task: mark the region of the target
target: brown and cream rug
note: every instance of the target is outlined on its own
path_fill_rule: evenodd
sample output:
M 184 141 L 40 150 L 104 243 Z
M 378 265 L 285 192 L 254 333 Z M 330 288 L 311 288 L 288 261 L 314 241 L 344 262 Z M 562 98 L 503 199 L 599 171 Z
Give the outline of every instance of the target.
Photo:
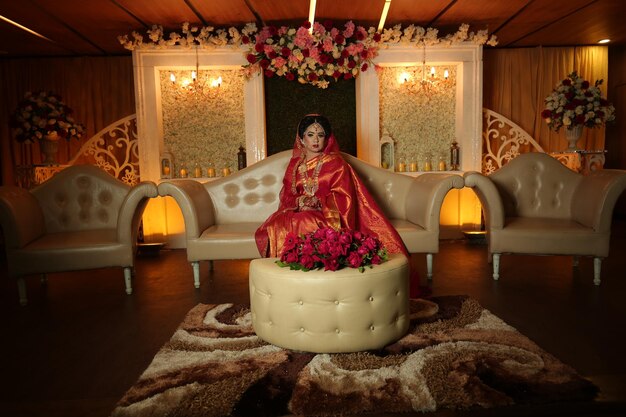
M 118 403 L 112 416 L 229 416 L 333 415 L 378 412 L 434 411 L 440 409 L 461 409 L 535 403 L 581 401 L 593 399 L 598 391 L 594 385 L 468 297 L 448 296 L 411 301 L 412 319 L 409 333 L 397 342 L 379 351 L 344 354 L 315 354 L 292 351 L 269 345 L 258 338 L 252 329 L 249 308 L 242 305 L 198 305 L 192 309 L 171 339 L 156 355 L 149 367 Z

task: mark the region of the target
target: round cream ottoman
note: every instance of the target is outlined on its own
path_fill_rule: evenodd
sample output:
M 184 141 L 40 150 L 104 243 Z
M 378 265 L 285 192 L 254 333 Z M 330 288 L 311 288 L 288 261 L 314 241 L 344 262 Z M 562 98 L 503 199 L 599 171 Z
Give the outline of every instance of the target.
M 282 268 L 275 264 L 276 257 L 251 260 L 249 276 L 250 303 L 253 327 L 259 337 L 269 343 L 288 349 L 320 353 L 353 352 L 378 349 L 402 337 L 407 332 L 409 325 L 409 268 L 407 258 L 401 254 L 392 254 L 386 263 L 368 268 L 362 274 L 358 269 L 346 268 L 336 271 L 313 270 L 305 272 Z

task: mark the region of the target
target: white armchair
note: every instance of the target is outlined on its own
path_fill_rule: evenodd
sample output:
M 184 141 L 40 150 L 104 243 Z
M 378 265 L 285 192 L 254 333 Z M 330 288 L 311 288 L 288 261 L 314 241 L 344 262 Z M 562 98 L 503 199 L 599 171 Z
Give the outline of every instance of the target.
M 158 195 L 156 184 L 152 182 L 144 182 L 131 187 L 116 179 L 99 168 L 89 165 L 76 165 L 67 168 L 34 189 L 28 190 L 12 186 L 0 186 L 0 224 L 3 229 L 9 276 L 17 278 L 20 302 L 24 306 L 27 302 L 24 277 L 28 275 L 118 266 L 124 268 L 126 291 L 129 295 L 132 291 L 131 277 L 140 219 L 148 199 Z
M 489 176 L 476 172 L 469 172 L 464 175 L 465 186 L 473 188 L 480 200 L 484 210 L 489 256 L 493 263 L 493 279 L 498 279 L 501 253 L 560 255 L 573 255 L 576 263 L 578 256 L 594 256 L 594 284 L 600 285 L 601 260 L 608 256 L 613 208 L 618 198 L 626 187 L 626 170 L 600 170 L 585 176 L 572 171 L 550 156 L 543 153 L 527 153 L 519 156 Z

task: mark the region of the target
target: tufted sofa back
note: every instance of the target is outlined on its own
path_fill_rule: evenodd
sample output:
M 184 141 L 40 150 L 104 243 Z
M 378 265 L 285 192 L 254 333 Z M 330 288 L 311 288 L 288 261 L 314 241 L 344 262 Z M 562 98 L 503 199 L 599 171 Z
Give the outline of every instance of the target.
M 89 165 L 74 165 L 65 169 L 46 182 L 31 190 L 42 208 L 47 233 L 100 229 L 116 229 L 121 205 L 128 194 L 130 187 L 120 182 L 98 167 Z
M 291 156 L 292 151 L 284 151 L 268 157 L 249 168 L 233 175 L 209 182 L 204 185 L 211 197 L 215 210 L 215 222 L 219 224 L 228 224 L 246 222 L 253 222 L 262 223 L 274 212 L 278 209 L 279 196 L 285 171 Z
M 376 167 L 353 156 L 346 154 L 342 154 L 348 163 L 349 163 L 370 192 L 380 207 L 387 218 L 406 219 L 406 205 L 407 197 L 415 178 L 395 173 Z
M 283 151 L 267 158 L 255 164 L 251 168 L 230 176 L 204 184 L 215 206 L 216 224 L 228 224 L 246 222 L 256 222 L 261 223 L 277 210 L 280 191 L 285 170 L 292 155 L 292 151 Z M 396 174 L 373 166 L 354 157 L 344 153 L 343 156 L 362 180 L 388 218 L 406 218 L 406 209 L 405 204 L 406 198 L 414 179 L 410 177 Z
M 580 174 L 575 173 L 547 154 L 541 153 L 526 153 L 517 157 L 489 176 L 496 186 L 502 198 L 506 217 L 536 217 L 569 219 L 572 215 L 572 199 L 582 178 Z

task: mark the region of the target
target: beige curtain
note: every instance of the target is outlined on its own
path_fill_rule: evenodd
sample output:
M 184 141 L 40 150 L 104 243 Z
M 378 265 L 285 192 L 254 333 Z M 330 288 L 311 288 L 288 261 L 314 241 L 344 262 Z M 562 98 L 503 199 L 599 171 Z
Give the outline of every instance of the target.
M 546 152 L 558 151 L 566 148 L 567 144 L 562 128 L 558 133 L 551 131 L 541 117 L 545 98 L 559 82 L 575 69 L 578 74 L 592 83 L 599 79 L 605 80 L 601 88 L 605 97 L 608 73 L 608 46 L 591 46 L 587 47 L 570 47 L 548 48 L 544 47 L 516 49 L 484 49 L 484 73 L 483 106 L 505 116 L 520 126 L 536 140 Z M 605 128 L 583 130 L 583 135 L 577 146 L 588 150 L 604 149 Z
M 58 157 L 58 163 L 68 162 L 75 155 L 86 140 L 111 123 L 135 112 L 132 57 L 117 57 L 48 58 L 0 60 L 0 130 L 2 184 L 15 184 L 14 166 L 36 164 L 42 160 L 38 144 L 28 145 L 20 144 L 13 140 L 9 126 L 10 115 L 14 110 L 25 92 L 39 90 L 51 91 L 62 96 L 64 102 L 74 110 L 74 118 L 85 126 L 87 131 L 81 140 L 61 141 Z

